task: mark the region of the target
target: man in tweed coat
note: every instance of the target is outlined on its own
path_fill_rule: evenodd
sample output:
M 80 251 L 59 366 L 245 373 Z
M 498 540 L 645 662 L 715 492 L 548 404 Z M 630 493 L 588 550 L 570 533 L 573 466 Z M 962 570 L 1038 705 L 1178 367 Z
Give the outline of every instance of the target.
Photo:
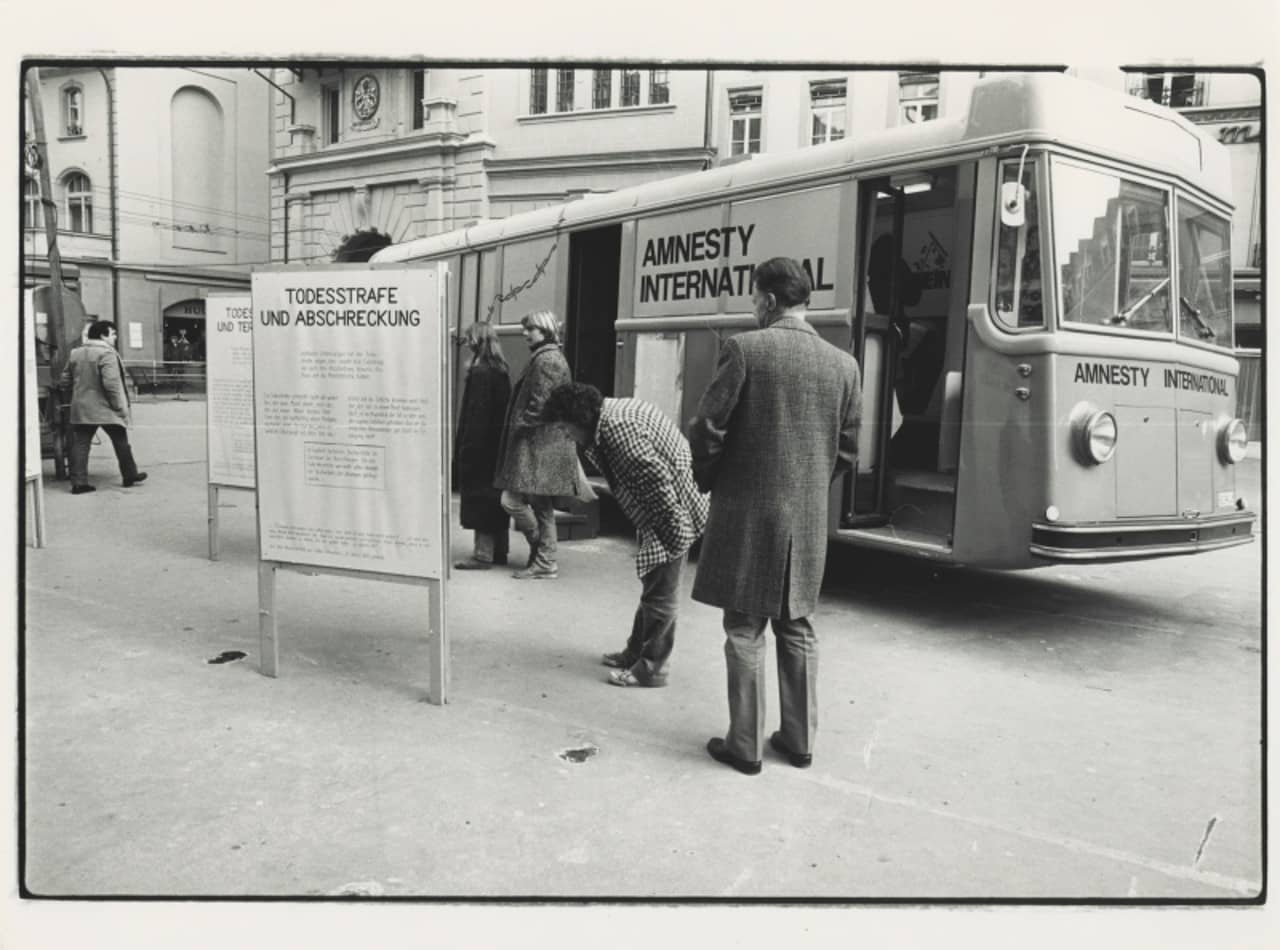
M 71 494 L 83 494 L 97 490 L 88 481 L 88 462 L 92 440 L 99 426 L 110 437 L 125 488 L 138 485 L 146 480 L 147 474 L 138 470 L 128 438 L 127 429 L 131 422 L 130 400 L 123 363 L 116 348 L 116 327 L 111 321 L 96 321 L 87 328 L 85 344 L 72 349 L 60 382 L 62 387 L 72 391 L 70 418 L 73 439 L 70 462 Z
M 702 533 L 708 517 L 708 499 L 694 484 L 688 443 L 675 424 L 653 405 L 643 400 L 604 398 L 594 386 L 574 382 L 554 389 L 545 404 L 543 418 L 549 423 L 561 422 L 588 460 L 605 476 L 620 507 L 638 529 L 636 568 L 643 590 L 625 649 L 602 656 L 605 665 L 619 668 L 608 677 L 612 685 L 658 687 L 667 685 L 667 663 L 673 648 L 681 575 L 687 552 Z
M 760 772 L 765 712 L 764 627 L 770 621 L 776 640 L 782 730 L 771 735 L 770 745 L 797 768 L 810 765 L 817 723 L 817 642 L 808 618 L 815 610 L 826 558 L 829 488 L 836 470 L 854 467 L 861 410 L 860 372 L 854 357 L 821 339 L 804 318 L 812 284 L 802 266 L 791 258 L 773 258 L 755 267 L 752 302 L 760 329 L 729 338 L 722 347 L 716 373 L 701 399 L 690 435 L 697 486 L 711 491 L 710 515 L 693 589 L 695 600 L 723 608 L 730 717 L 728 735 L 710 740 L 707 750 L 715 759 L 749 775 Z

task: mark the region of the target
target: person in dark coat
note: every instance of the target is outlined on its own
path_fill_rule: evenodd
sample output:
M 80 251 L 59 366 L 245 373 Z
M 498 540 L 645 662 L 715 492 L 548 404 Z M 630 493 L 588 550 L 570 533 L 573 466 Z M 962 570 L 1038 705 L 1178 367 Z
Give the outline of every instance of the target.
M 556 388 L 543 409 L 546 421 L 562 423 L 589 461 L 603 473 L 621 509 L 637 528 L 636 568 L 643 589 L 631 632 L 623 651 L 603 654 L 602 663 L 616 668 L 607 681 L 616 686 L 662 687 L 668 683 L 667 663 L 673 649 L 682 572 L 688 551 L 701 535 L 707 518 L 708 499 L 694 484 L 688 443 L 676 425 L 653 404 L 634 398 L 604 398 L 595 386 L 573 382 Z
M 771 736 L 770 745 L 798 768 L 810 765 L 817 723 L 817 642 L 809 617 L 814 612 L 825 565 L 830 484 L 838 469 L 854 469 L 861 410 L 860 372 L 854 357 L 821 339 L 804 318 L 812 284 L 802 266 L 792 258 L 773 258 L 757 266 L 753 276 L 752 302 L 760 329 L 730 337 L 722 346 L 717 370 L 701 399 L 690 435 L 694 475 L 700 488 L 711 491 L 710 512 L 692 592 L 694 600 L 723 608 L 730 719 L 727 736 L 708 741 L 711 757 L 749 775 L 760 772 L 765 710 L 764 627 L 771 623 L 776 643 L 782 729 Z
M 495 330 L 489 322 L 481 321 L 469 326 L 462 339 L 472 353 L 462 397 L 453 455 L 453 482 L 461 497 L 461 527 L 475 531 L 472 558 L 453 564 L 459 570 L 482 570 L 507 563 L 509 544 L 509 516 L 500 503 L 500 493 L 494 484 L 505 413 L 511 392 L 509 370 Z
M 502 490 L 501 503 L 529 543 L 530 555 L 527 567 L 512 574 L 516 578 L 551 579 L 558 576 L 556 527 L 554 501 L 557 496 L 576 496 L 579 492 L 580 467 L 575 446 L 561 427 L 543 425 L 542 410 L 549 393 L 557 386 L 571 381 L 571 372 L 560 345 L 558 320 L 549 310 L 527 314 L 521 321 L 524 338 L 531 351 L 531 360 L 515 385 L 508 405 L 499 456 L 499 469 L 494 485 Z
M 61 381 L 61 387 L 72 391 L 70 416 L 72 443 L 70 462 L 71 494 L 81 494 L 96 491 L 88 482 L 88 461 L 93 437 L 100 426 L 107 434 L 113 445 L 124 487 L 131 487 L 145 481 L 147 474 L 138 471 L 127 435 L 127 428 L 131 422 L 130 400 L 123 363 L 115 348 L 116 332 L 114 324 L 108 321 L 96 321 L 88 327 L 86 343 L 71 350 Z

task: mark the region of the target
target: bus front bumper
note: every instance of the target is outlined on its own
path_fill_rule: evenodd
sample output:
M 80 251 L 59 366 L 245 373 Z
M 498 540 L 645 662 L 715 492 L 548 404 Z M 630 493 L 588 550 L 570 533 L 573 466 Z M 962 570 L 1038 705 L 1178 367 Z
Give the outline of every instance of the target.
M 1170 520 L 1166 519 L 1086 524 L 1033 523 L 1030 553 L 1035 556 L 1058 561 L 1081 561 L 1151 557 L 1202 552 L 1252 542 L 1256 515 L 1249 510 L 1224 517 Z

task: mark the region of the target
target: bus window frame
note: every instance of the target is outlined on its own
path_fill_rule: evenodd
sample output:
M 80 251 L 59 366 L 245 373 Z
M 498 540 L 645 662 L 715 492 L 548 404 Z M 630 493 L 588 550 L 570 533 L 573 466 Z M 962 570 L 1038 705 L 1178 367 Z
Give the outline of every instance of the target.
M 1231 255 L 1231 216 L 1215 209 L 1186 191 L 1174 187 L 1174 203 L 1171 209 L 1173 228 L 1173 259 L 1179 284 L 1181 280 L 1181 236 L 1178 226 L 1178 202 L 1185 201 L 1202 212 L 1222 220 L 1225 225 L 1227 255 Z M 1191 336 L 1184 336 L 1181 331 L 1182 322 L 1180 309 L 1175 307 L 1174 318 L 1175 339 L 1180 343 L 1213 352 L 1225 352 L 1234 355 L 1235 351 L 1234 267 L 1229 265 L 1226 294 L 1230 316 L 1228 342 L 1207 341 Z
M 1170 327 L 1167 331 L 1148 330 L 1120 325 L 1108 326 L 1067 320 L 1060 286 L 1056 225 L 1056 210 L 1059 197 L 1055 170 L 1064 166 L 1081 168 L 1159 191 L 1165 195 L 1165 223 L 1168 247 L 1170 275 L 1177 274 L 1176 236 L 1172 233 L 1176 225 L 1174 200 L 1178 192 L 1174 182 L 1136 172 L 1127 166 L 1115 164 L 1087 157 L 1055 153 L 1050 158 L 1049 194 L 1052 210 L 1050 219 L 1055 323 L 1057 329 L 1068 332 L 1082 332 L 1134 339 L 1177 341 L 1177 314 L 1170 309 Z
M 1037 225 L 1039 234 L 1041 301 L 1041 322 L 1037 325 L 1017 326 L 1008 324 L 997 315 L 996 296 L 998 290 L 999 248 L 1002 225 L 999 193 L 1007 167 L 1017 167 L 1021 158 L 1021 148 L 1016 148 L 998 159 L 995 165 L 995 202 L 992 211 L 994 218 L 989 255 L 987 299 L 991 323 L 1000 332 L 1013 336 L 1048 332 L 1054 324 L 1053 314 L 1057 312 L 1053 302 L 1056 298 L 1056 268 L 1045 268 L 1046 250 L 1052 248 L 1051 220 L 1049 216 L 1050 201 L 1046 200 L 1049 182 L 1047 167 L 1050 153 L 1046 150 L 1028 151 L 1025 164 L 1031 168 L 1034 186 L 1037 190 Z M 1020 301 L 1015 301 L 1015 308 L 1012 314 L 1016 322 Z

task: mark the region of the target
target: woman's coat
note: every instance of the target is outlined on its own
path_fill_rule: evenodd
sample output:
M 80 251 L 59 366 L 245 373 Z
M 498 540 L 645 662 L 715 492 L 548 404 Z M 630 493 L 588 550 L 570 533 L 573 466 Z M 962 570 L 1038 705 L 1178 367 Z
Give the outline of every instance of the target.
M 497 488 L 521 494 L 551 496 L 573 496 L 577 492 L 579 466 L 576 447 L 566 432 L 559 426 L 542 424 L 541 413 L 547 397 L 558 386 L 571 381 L 570 369 L 559 344 L 543 343 L 534 350 L 530 362 L 516 384 L 507 410 L 500 452 L 499 471 L 494 483 Z
M 509 517 L 499 503 L 500 492 L 494 486 L 506 409 L 511 393 L 509 374 L 503 368 L 474 362 L 468 371 L 461 402 L 453 456 L 453 483 L 461 498 L 461 526 L 465 528 L 490 533 L 506 531 Z

